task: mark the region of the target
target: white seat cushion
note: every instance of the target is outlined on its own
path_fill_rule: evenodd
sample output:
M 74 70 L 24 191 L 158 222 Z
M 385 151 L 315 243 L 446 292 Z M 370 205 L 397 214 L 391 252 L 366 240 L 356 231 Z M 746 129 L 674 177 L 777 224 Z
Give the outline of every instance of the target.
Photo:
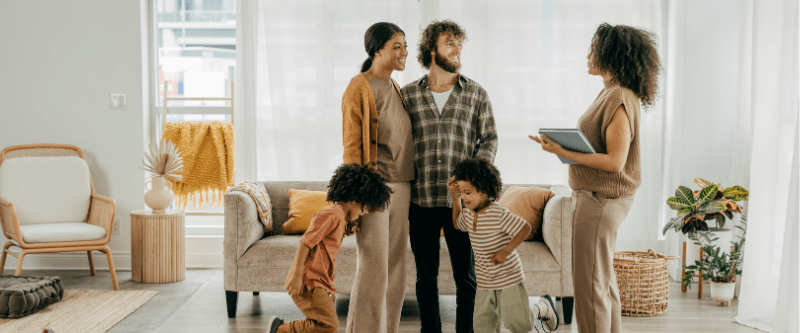
M 101 227 L 83 222 L 62 222 L 58 223 L 40 223 L 36 224 L 20 225 L 20 230 L 23 240 L 27 243 L 66 242 L 71 241 L 82 241 L 99 240 L 105 238 L 106 234 L 106 230 Z
M 91 180 L 88 166 L 85 160 L 74 156 L 60 156 L 56 157 L 22 157 L 5 159 L 0 166 L 0 196 L 14 205 L 20 225 L 29 224 L 86 221 L 91 200 Z

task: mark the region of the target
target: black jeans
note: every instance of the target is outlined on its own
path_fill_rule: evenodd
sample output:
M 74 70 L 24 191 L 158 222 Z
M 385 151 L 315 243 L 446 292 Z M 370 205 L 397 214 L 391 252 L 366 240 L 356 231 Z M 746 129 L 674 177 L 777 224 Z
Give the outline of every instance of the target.
M 444 236 L 449 252 L 456 288 L 456 333 L 462 333 L 473 332 L 473 315 L 477 285 L 474 267 L 473 253 L 468 233 L 454 229 L 452 219 L 452 209 L 445 207 L 423 208 L 411 202 L 409 213 L 409 229 L 411 248 L 414 254 L 417 274 L 416 285 L 416 295 L 419 307 L 422 333 L 442 333 L 439 305 L 437 277 L 438 278 L 440 242 L 440 230 L 444 227 Z

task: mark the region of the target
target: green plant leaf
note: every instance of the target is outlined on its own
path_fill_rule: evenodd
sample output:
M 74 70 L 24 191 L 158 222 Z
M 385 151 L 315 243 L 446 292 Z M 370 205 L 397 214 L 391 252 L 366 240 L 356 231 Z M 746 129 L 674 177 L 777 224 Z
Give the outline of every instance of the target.
M 712 201 L 715 197 L 719 188 L 718 184 L 710 184 L 704 188 L 700 192 L 698 196 L 697 203 L 698 206 L 702 206 L 708 202 Z
M 696 178 L 691 182 L 697 184 L 700 188 L 704 188 L 710 185 L 712 185 L 712 183 L 704 179 L 697 177 L 699 178 Z
M 719 213 L 725 211 L 726 207 L 725 204 L 720 201 L 711 201 L 700 206 L 697 210 L 698 213 L 707 214 Z
M 695 204 L 695 201 L 694 196 L 692 190 L 687 187 L 683 186 L 679 186 L 675 193 L 675 197 L 688 202 L 690 203 L 690 206 Z
M 679 210 L 678 214 L 681 214 L 681 212 L 687 209 L 689 209 L 689 211 L 694 210 L 692 206 L 694 202 L 692 201 L 694 200 L 690 201 L 677 197 L 670 197 L 667 201 L 667 203 L 671 209 L 675 210 Z
M 691 213 L 695 210 L 691 207 L 687 207 L 687 208 L 682 209 L 678 211 L 679 216 L 681 214 L 683 214 Z
M 749 191 L 740 186 L 733 186 L 728 188 L 727 188 L 722 191 L 725 198 L 727 198 L 731 200 L 736 201 L 748 200 L 749 196 Z

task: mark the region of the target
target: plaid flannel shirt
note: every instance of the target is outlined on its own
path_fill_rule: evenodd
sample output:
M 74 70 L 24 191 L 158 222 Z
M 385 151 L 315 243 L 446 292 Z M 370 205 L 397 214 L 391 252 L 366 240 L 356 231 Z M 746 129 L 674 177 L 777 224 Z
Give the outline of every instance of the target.
M 411 120 L 415 154 L 414 160 L 416 171 L 416 179 L 412 182 L 411 202 L 423 207 L 452 207 L 452 202 L 447 187 L 447 182 L 452 175 L 455 164 L 465 159 L 475 157 L 483 157 L 493 162 L 497 150 L 498 138 L 490 100 L 485 90 L 476 82 L 458 73 L 458 79 L 440 115 L 434 101 L 431 90 L 427 83 L 427 74 L 402 88 L 401 92 L 407 104 Z

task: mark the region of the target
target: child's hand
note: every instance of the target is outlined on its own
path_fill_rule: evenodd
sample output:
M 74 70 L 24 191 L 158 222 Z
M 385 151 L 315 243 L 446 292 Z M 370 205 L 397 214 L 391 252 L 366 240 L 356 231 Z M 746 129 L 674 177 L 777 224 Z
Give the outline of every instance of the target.
M 491 261 L 494 264 L 500 264 L 505 262 L 507 257 L 511 254 L 511 251 L 509 251 L 504 248 L 503 248 L 492 256 Z
M 453 176 L 449 179 L 448 184 L 448 190 L 452 198 L 455 199 L 459 198 L 461 193 L 458 185 L 456 179 L 455 181 L 455 176 Z
M 293 296 L 298 295 L 302 292 L 303 282 L 302 275 L 290 274 L 287 278 L 285 285 L 285 289 L 287 290 L 289 295 Z

